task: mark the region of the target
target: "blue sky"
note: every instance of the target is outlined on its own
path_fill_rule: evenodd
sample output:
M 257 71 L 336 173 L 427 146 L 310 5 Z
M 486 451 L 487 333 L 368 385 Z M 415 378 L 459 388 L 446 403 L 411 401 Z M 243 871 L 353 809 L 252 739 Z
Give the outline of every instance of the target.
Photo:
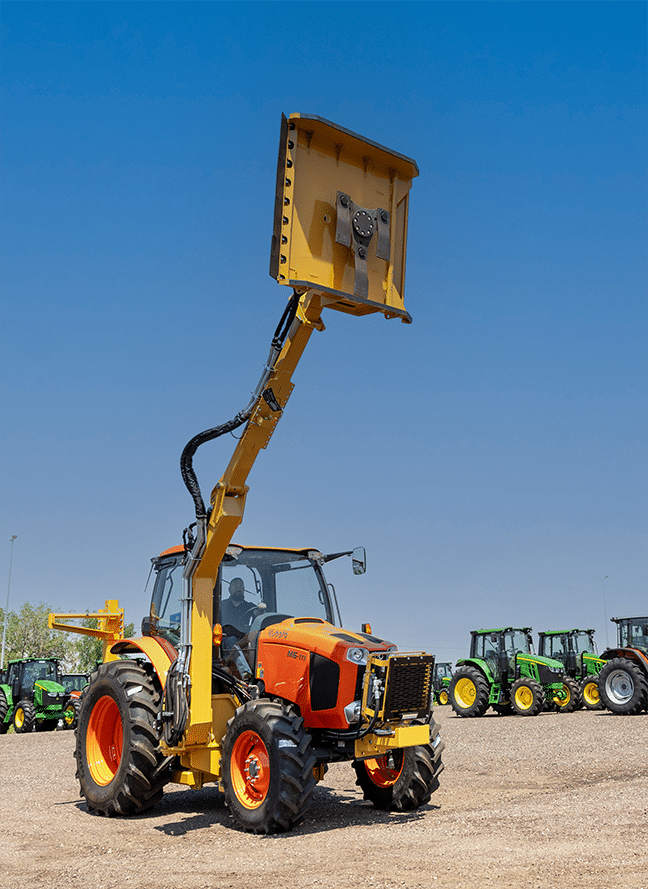
M 246 515 L 236 539 L 248 543 L 314 547 L 329 552 L 364 544 L 368 553 L 368 574 L 354 578 L 347 562 L 330 566 L 346 625 L 366 623 L 403 648 L 423 648 L 451 661 L 467 653 L 470 629 L 513 624 L 542 629 L 595 626 L 600 648 L 614 631 L 606 617 L 648 613 L 646 530 L 646 4 L 635 2 L 388 2 L 370 3 L 3 2 L 2 483 L 0 562 L 8 572 L 11 535 L 15 540 L 10 607 L 44 601 L 61 610 L 94 609 L 117 597 L 137 626 L 149 605 L 144 590 L 150 557 L 178 541 L 194 510 L 179 473 L 179 453 L 193 434 L 231 418 L 248 401 L 289 293 L 267 275 L 280 113 L 317 114 L 414 158 L 421 170 L 411 193 L 406 302 L 414 324 L 328 313 L 326 331 L 313 337 L 294 378 L 296 388 L 282 422 L 251 473 Z M 195 460 L 203 489 L 209 491 L 228 463 L 234 440 L 203 447 Z

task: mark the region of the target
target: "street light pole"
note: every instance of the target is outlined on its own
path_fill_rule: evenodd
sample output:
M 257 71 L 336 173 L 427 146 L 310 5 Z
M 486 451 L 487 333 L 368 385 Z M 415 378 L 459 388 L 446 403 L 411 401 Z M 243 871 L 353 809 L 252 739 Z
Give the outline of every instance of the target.
M 0 660 L 0 670 L 4 668 L 4 663 L 5 647 L 7 623 L 8 619 L 9 598 L 10 592 L 11 576 L 13 553 L 14 540 L 17 539 L 17 535 L 13 535 L 11 539 L 9 570 L 6 605 L 4 617 L 4 621 L 1 653 Z
M 606 576 L 599 578 L 602 583 L 603 599 L 604 617 L 605 621 L 606 639 L 606 647 L 609 648 L 608 623 L 606 609 L 606 607 L 604 581 L 610 577 L 607 574 Z

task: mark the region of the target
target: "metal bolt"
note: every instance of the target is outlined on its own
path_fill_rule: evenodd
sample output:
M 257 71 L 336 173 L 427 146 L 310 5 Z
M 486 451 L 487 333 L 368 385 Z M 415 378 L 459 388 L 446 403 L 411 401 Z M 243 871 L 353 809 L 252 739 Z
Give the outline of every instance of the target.
M 343 207 L 347 207 L 349 202 L 349 198 L 345 195 L 340 196 L 340 202 Z
M 363 247 L 359 247 L 358 250 L 358 255 L 361 259 L 365 259 L 366 255 L 366 249 Z
M 386 223 L 387 222 L 389 217 L 387 212 L 383 210 L 380 215 L 381 215 L 381 220 Z

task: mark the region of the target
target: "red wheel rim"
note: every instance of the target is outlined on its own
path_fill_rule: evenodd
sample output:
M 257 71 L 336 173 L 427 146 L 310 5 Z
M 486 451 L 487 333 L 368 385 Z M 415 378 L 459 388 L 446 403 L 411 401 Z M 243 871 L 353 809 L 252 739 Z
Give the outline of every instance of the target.
M 118 706 L 112 697 L 106 695 L 100 698 L 93 708 L 89 719 L 86 737 L 86 755 L 89 769 L 93 780 L 100 785 L 108 785 L 113 779 L 121 763 L 123 740 L 123 725 Z
M 255 732 L 251 730 L 241 733 L 236 739 L 233 746 L 230 759 L 230 771 L 233 789 L 240 802 L 248 809 L 258 808 L 266 798 L 270 782 L 270 764 L 268 752 L 265 744 L 260 736 Z
M 397 750 L 392 753 L 378 758 L 365 761 L 365 767 L 370 778 L 374 784 L 380 787 L 389 787 L 395 784 L 402 772 L 404 763 L 403 750 Z

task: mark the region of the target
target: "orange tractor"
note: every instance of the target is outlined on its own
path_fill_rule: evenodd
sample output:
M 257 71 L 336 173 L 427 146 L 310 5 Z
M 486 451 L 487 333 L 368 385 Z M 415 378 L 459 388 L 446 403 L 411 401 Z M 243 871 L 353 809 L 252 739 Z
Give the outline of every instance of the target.
M 374 636 L 368 624 L 359 632 L 343 629 L 333 589 L 326 581 L 322 567 L 332 559 L 351 555 L 355 574 L 365 572 L 364 549 L 326 555 L 315 549 L 255 548 L 231 543 L 243 516 L 249 472 L 260 449 L 266 447 L 292 390 L 291 377 L 312 332 L 325 329 L 321 317 L 324 307 L 360 317 L 377 312 L 409 322 L 403 299 L 409 190 L 418 170 L 412 160 L 315 116 L 282 117 L 270 272 L 294 291 L 273 338 L 270 354 L 250 404 L 232 420 L 194 437 L 183 451 L 180 469 L 195 506 L 196 521 L 184 531 L 183 544 L 153 559 L 156 576 L 150 611 L 139 638 L 123 639 L 123 612 L 113 600 L 98 614 L 99 630 L 77 629 L 104 638 L 104 661 L 85 688 L 77 731 L 76 758 L 81 791 L 90 810 L 106 815 L 132 815 L 152 807 L 170 780 L 196 789 L 211 781 L 219 787 L 237 824 L 245 830 L 267 833 L 289 829 L 304 817 L 315 785 L 331 762 L 350 761 L 365 797 L 380 809 L 406 811 L 425 805 L 438 785 L 443 747 L 432 711 L 434 657 L 423 652 L 399 652 L 393 643 Z M 192 460 L 199 445 L 242 426 L 242 431 L 229 465 L 205 505 Z M 88 615 L 50 615 L 50 627 L 76 629 L 64 620 Z

